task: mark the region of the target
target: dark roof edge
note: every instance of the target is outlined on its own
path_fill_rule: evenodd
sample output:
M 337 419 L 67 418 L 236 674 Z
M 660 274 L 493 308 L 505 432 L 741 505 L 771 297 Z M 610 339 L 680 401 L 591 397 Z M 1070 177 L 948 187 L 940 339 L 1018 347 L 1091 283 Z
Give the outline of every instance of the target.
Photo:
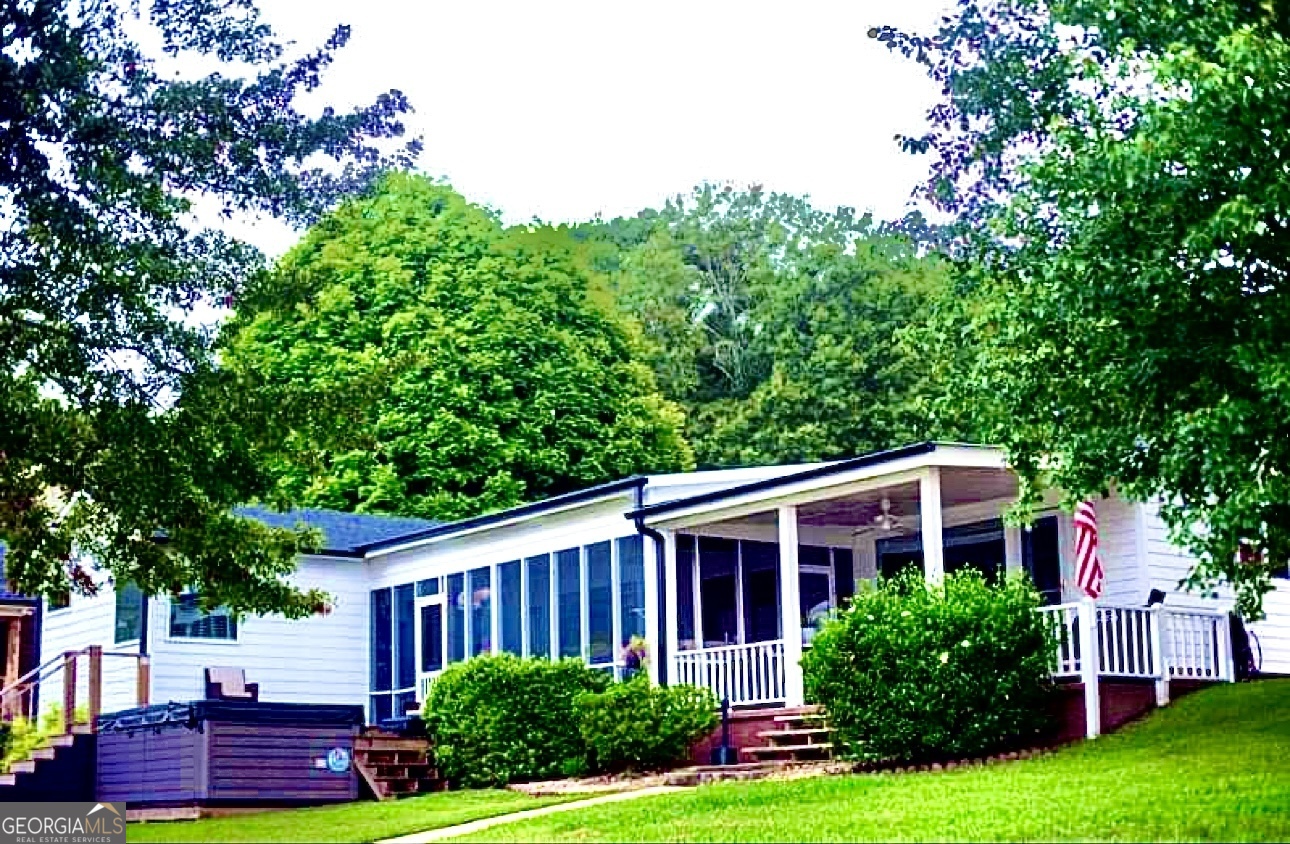
M 359 557 L 389 547 L 438 537 L 491 525 L 499 522 L 526 517 L 568 505 L 596 499 L 627 490 L 645 486 L 649 477 L 642 475 L 634 475 L 627 478 L 552 497 L 489 514 L 469 518 L 358 546 L 355 551 Z
M 693 496 L 642 507 L 626 515 L 627 519 L 642 518 L 673 510 L 694 506 L 761 491 L 796 482 L 814 479 L 899 459 L 932 453 L 941 445 L 933 440 L 839 461 L 825 466 Z

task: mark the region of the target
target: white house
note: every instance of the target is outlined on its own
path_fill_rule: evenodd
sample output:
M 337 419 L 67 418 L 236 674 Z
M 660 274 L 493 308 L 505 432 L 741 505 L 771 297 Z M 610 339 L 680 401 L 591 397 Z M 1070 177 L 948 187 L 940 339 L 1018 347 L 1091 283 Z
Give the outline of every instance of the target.
M 75 599 L 65 608 L 45 608 L 41 661 L 90 645 L 151 655 L 148 695 L 153 702 L 202 698 L 205 666 L 241 666 L 267 701 L 364 704 L 373 723 L 414 706 L 444 666 L 486 652 L 579 657 L 608 671 L 621 671 L 624 646 L 636 635 L 647 641 L 650 674 L 656 681 L 705 683 L 737 705 L 796 705 L 803 699 L 799 658 L 817 615 L 852 594 L 857 582 L 913 564 L 933 578 L 969 565 L 985 572 L 1025 568 L 1054 606 L 1075 600 L 1070 515 L 1047 506 L 1028 530 L 1004 527 L 1000 515 L 1016 496 L 1016 480 L 998 449 L 960 444 L 927 443 L 829 463 L 633 477 L 485 516 L 446 524 L 309 511 L 293 514 L 251 513 L 263 519 L 314 524 L 326 533 L 327 551 L 302 558 L 296 580 L 332 594 L 331 612 L 303 620 L 200 613 L 188 598 L 144 600 L 133 590 Z M 1219 644 L 1226 631 L 1213 614 L 1188 621 L 1186 610 L 1226 610 L 1231 600 L 1203 598 L 1178 590 L 1193 561 L 1169 542 L 1155 506 L 1111 498 L 1096 503 L 1107 586 L 1099 604 L 1143 608 L 1153 588 L 1166 592 L 1165 607 L 1177 614 L 1174 631 L 1137 628 L 1133 609 L 1099 620 L 1120 651 L 1101 660 L 1104 674 L 1140 676 L 1149 635 L 1200 674 L 1231 677 Z M 1267 599 L 1268 620 L 1256 625 L 1265 672 L 1290 673 L 1290 588 L 1282 583 Z M 135 705 L 133 661 L 104 661 L 103 712 Z M 57 687 L 40 691 L 43 701 L 61 700 Z

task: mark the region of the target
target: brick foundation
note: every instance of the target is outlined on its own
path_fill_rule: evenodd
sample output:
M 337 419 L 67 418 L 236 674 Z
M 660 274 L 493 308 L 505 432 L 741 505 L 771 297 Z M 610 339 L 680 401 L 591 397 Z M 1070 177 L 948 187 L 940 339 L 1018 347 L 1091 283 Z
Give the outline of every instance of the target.
M 1155 708 L 1155 681 L 1122 679 L 1118 680 L 1102 680 L 1099 684 L 1101 711 L 1102 733 L 1110 733 L 1142 717 Z M 1084 739 L 1086 728 L 1083 683 L 1068 683 L 1059 685 L 1058 699 L 1055 704 L 1054 715 L 1059 726 L 1053 740 L 1054 745 Z M 1187 680 L 1170 681 L 1170 699 L 1176 699 L 1209 683 Z
M 776 716 L 788 714 L 797 710 L 776 707 L 774 708 L 733 710 L 730 715 L 730 745 L 737 749 L 762 746 L 766 744 L 766 740 L 758 737 L 758 733 L 775 730 L 780 725 L 774 720 Z M 707 765 L 711 763 L 713 750 L 721 746 L 722 734 L 720 723 L 713 733 L 692 746 L 690 758 L 692 764 Z M 752 761 L 750 757 L 740 751 L 739 762 Z

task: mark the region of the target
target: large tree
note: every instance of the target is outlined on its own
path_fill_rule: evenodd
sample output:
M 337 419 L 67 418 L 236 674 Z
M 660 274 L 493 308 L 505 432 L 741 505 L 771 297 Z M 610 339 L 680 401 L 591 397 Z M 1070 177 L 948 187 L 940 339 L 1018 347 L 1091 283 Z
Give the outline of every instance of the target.
M 727 466 L 835 458 L 900 444 L 931 433 L 917 400 L 928 390 L 923 355 L 896 342 L 898 329 L 921 317 L 946 280 L 941 263 L 920 253 L 920 245 L 897 228 L 844 208 L 824 213 L 799 196 L 708 185 L 667 202 L 661 210 L 581 227 L 579 234 L 610 247 L 599 256 L 611 273 L 618 305 L 642 323 L 657 377 L 666 394 L 687 407 L 687 432 L 701 466 Z M 912 228 L 925 235 L 928 227 L 913 219 Z
M 349 202 L 317 224 L 264 281 L 240 299 L 224 357 L 231 369 L 276 388 L 300 384 L 312 392 L 351 396 L 356 383 L 367 398 L 349 447 L 336 449 L 313 425 L 300 428 L 286 441 L 277 469 L 282 493 L 298 502 L 360 512 L 392 512 L 443 519 L 470 516 L 645 471 L 675 471 L 693 464 L 681 434 L 681 411 L 659 394 L 649 367 L 635 359 L 638 341 L 633 325 L 614 312 L 580 245 L 565 231 L 544 227 L 504 228 L 494 215 L 424 177 L 394 174 L 363 199 Z
M 1161 497 L 1173 536 L 1201 558 L 1189 581 L 1199 589 L 1226 582 L 1237 586 L 1243 611 L 1256 616 L 1272 570 L 1290 560 L 1290 285 L 1290 144 L 1290 14 L 1284 4 L 1226 0 L 1181 4 L 1164 0 L 964 0 L 930 37 L 877 29 L 873 34 L 923 64 L 944 87 L 944 99 L 930 114 L 931 132 L 905 144 L 934 157 L 929 197 L 960 217 L 960 296 L 922 338 L 925 346 L 957 349 L 940 358 L 954 391 L 946 410 L 975 413 L 993 439 L 1005 445 L 1029 486 L 1058 485 L 1074 499 L 1096 494 L 1111 484 L 1133 498 Z
M 265 266 L 260 253 L 215 228 L 224 217 L 255 213 L 306 222 L 389 165 L 407 164 L 418 145 L 391 146 L 381 140 L 401 136 L 407 103 L 397 90 L 382 95 L 370 106 L 309 116 L 296 109 L 297 97 L 318 87 L 323 73 L 350 33 L 342 26 L 313 53 L 296 55 L 262 22 L 251 0 L 8 0 L 0 5 L 0 411 L 0 527 L 11 586 L 35 595 L 93 588 L 93 576 L 77 562 L 91 557 L 117 580 L 133 580 L 150 593 L 200 586 L 204 600 L 246 610 L 309 613 L 319 596 L 297 592 L 283 581 L 308 535 L 274 530 L 230 515 L 229 507 L 271 490 L 259 452 L 289 411 L 310 401 L 251 391 L 212 364 L 212 334 L 199 317 L 233 295 Z M 147 55 L 139 40 L 157 45 Z

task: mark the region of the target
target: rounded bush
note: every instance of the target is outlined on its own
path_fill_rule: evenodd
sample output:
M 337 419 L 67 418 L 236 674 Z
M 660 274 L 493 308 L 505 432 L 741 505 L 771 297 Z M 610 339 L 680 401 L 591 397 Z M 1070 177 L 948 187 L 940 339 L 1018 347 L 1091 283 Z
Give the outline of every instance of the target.
M 660 769 L 685 759 L 694 743 L 712 732 L 718 721 L 716 711 L 717 701 L 709 689 L 684 685 L 661 687 L 653 686 L 646 675 L 638 674 L 626 682 L 615 683 L 602 692 L 581 695 L 576 702 L 580 731 L 587 747 L 589 764 L 597 771 L 646 770 Z
M 856 594 L 849 607 L 825 623 L 802 660 L 807 699 L 825 706 L 836 742 L 854 759 L 922 762 L 964 758 L 1031 745 L 1043 738 L 1051 725 L 1052 682 L 1049 667 L 1046 622 L 1035 610 L 1042 604 L 1037 592 L 1025 576 L 1012 576 L 993 586 L 972 570 L 949 575 L 941 587 L 927 586 L 920 573 L 912 572 Z
M 580 775 L 586 768 L 586 748 L 576 722 L 574 700 L 584 693 L 602 691 L 612 682 L 609 675 L 576 659 L 553 661 L 502 654 L 476 657 L 449 667 L 434 681 L 424 706 L 424 718 L 434 746 L 435 763 L 441 775 L 454 784 L 467 787 L 498 786 L 517 781 Z

